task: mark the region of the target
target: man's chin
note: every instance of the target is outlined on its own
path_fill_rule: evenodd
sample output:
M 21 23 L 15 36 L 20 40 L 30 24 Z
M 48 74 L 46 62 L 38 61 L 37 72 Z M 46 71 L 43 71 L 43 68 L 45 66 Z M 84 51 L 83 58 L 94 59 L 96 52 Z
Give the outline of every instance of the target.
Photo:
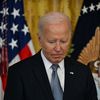
M 55 58 L 52 62 L 54 63 L 58 63 L 62 61 L 62 59 Z

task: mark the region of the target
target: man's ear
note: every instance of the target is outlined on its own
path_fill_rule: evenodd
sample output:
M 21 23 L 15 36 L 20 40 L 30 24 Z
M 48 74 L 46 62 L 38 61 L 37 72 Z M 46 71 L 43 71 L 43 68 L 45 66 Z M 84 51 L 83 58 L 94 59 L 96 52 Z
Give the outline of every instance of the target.
M 40 35 L 41 34 L 37 33 L 37 37 L 40 42 Z
M 41 37 L 39 33 L 37 33 L 38 40 L 40 45 L 41 45 Z

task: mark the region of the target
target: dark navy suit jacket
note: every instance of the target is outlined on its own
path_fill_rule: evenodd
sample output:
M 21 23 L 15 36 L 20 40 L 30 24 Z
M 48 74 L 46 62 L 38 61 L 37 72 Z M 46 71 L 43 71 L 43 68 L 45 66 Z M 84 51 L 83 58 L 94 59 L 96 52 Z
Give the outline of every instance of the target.
M 4 100 L 54 100 L 51 90 L 50 84 L 47 76 L 46 71 L 41 57 L 40 50 L 37 54 L 29 58 L 14 65 L 9 68 L 8 77 L 7 86 L 5 91 Z M 90 69 L 84 65 L 73 60 L 67 57 L 64 59 L 65 67 L 65 84 L 64 89 L 63 100 L 97 100 L 96 88 L 95 85 Z

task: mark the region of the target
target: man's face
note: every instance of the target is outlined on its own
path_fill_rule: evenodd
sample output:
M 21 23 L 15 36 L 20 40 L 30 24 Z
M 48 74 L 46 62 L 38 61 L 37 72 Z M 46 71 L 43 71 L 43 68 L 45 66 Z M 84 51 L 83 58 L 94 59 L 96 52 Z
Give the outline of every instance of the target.
M 40 44 L 43 50 L 43 52 L 46 58 L 52 63 L 59 63 L 65 56 L 67 52 L 69 43 L 70 41 L 70 35 L 68 27 L 66 23 L 67 22 L 62 22 L 64 23 L 54 24 L 50 24 L 45 26 L 44 28 L 44 32 L 41 37 L 40 35 L 39 38 Z

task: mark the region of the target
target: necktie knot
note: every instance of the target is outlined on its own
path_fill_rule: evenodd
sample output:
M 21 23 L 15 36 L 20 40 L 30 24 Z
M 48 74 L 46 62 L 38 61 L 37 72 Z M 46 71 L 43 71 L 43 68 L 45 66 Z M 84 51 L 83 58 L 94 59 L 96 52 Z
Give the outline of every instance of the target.
M 52 64 L 52 66 L 51 66 L 53 70 L 53 71 L 57 71 L 57 70 L 59 66 L 58 64 Z

